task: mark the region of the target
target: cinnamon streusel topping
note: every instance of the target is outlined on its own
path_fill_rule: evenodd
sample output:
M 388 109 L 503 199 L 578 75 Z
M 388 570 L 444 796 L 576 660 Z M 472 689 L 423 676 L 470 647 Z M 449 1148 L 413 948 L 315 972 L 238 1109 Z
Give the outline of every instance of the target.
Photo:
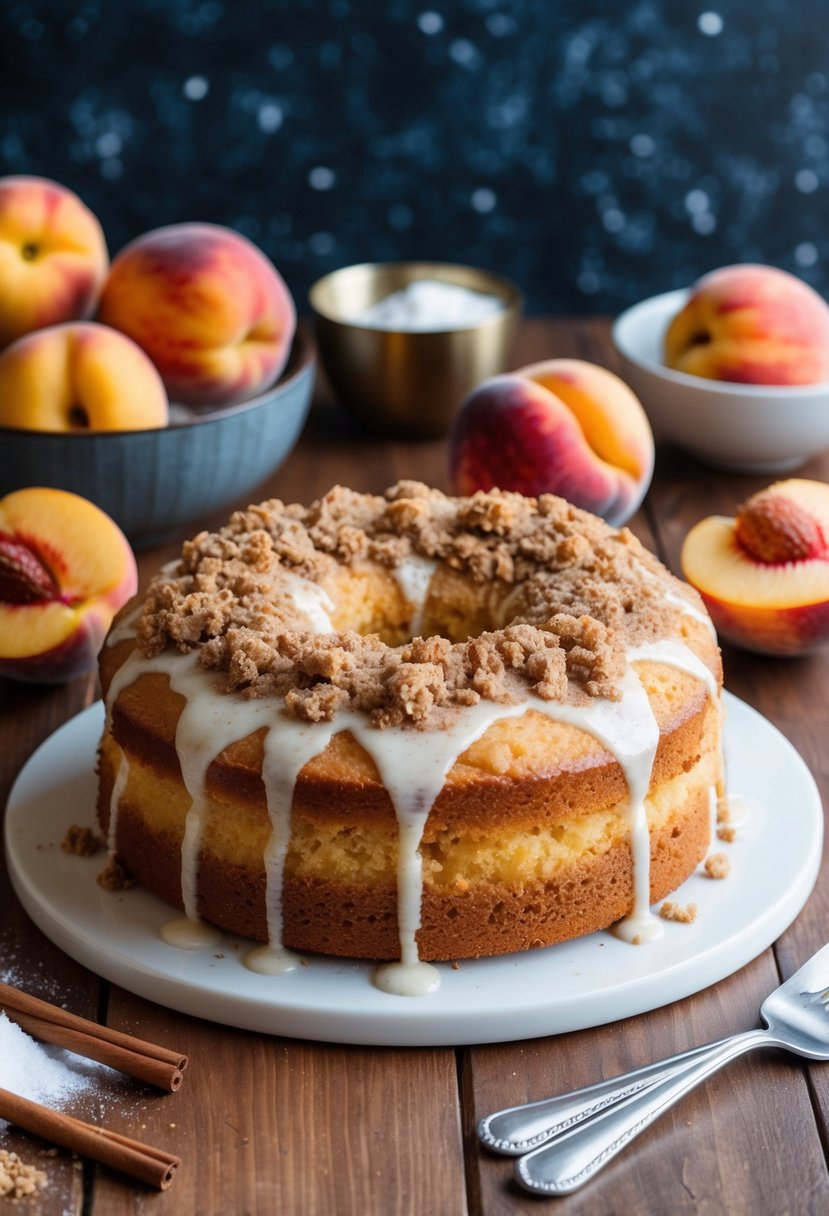
M 343 708 L 367 713 L 378 727 L 403 724 L 432 729 L 446 716 L 483 698 L 506 704 L 525 699 L 528 692 L 549 702 L 592 695 L 618 699 L 627 646 L 667 635 L 676 624 L 680 609 L 665 600 L 660 583 L 671 577 L 627 529 L 617 530 L 551 494 L 535 499 L 496 490 L 454 500 L 417 482 L 403 481 L 377 497 L 337 487 L 309 507 L 272 500 L 236 513 L 218 533 L 204 532 L 184 544 L 178 567 L 157 576 L 150 588 L 137 629 L 139 648 L 150 658 L 171 644 L 184 652 L 198 647 L 201 664 L 221 675 L 224 689 L 249 697 L 277 697 L 293 715 L 312 721 L 328 719 Z M 416 638 L 396 647 L 352 631 L 317 633 L 291 596 L 297 577 L 332 589 L 343 566 L 365 559 L 392 570 L 413 555 L 440 561 L 480 585 L 493 585 L 499 593 L 505 626 L 456 643 L 440 636 Z M 658 578 L 642 580 L 643 567 Z

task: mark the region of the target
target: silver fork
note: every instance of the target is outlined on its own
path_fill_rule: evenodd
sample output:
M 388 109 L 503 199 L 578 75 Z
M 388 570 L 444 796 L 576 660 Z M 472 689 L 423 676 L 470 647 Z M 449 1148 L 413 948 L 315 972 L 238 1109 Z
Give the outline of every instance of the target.
M 829 1060 L 829 945 L 825 946 L 763 1002 L 760 1013 L 767 1028 L 749 1031 L 667 1059 L 600 1084 L 556 1099 L 498 1112 L 481 1121 L 479 1133 L 483 1142 L 503 1153 L 524 1152 L 530 1141 L 546 1143 L 521 1157 L 515 1165 L 516 1178 L 527 1190 L 552 1195 L 569 1193 L 585 1183 L 635 1137 L 690 1090 L 730 1060 L 757 1047 L 780 1047 L 813 1060 Z

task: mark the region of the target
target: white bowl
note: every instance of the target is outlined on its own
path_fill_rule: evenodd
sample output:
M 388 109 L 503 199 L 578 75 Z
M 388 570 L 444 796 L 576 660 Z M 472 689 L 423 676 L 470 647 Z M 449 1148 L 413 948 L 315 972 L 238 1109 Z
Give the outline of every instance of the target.
M 668 325 L 687 300 L 689 291 L 679 290 L 658 295 L 633 306 L 620 315 L 613 326 L 612 339 L 621 359 L 623 377 L 640 399 L 650 419 L 656 438 L 676 443 L 713 466 L 748 473 L 779 473 L 793 470 L 829 446 L 829 383 L 800 386 L 753 385 L 706 379 L 670 369 L 663 364 L 663 342 Z

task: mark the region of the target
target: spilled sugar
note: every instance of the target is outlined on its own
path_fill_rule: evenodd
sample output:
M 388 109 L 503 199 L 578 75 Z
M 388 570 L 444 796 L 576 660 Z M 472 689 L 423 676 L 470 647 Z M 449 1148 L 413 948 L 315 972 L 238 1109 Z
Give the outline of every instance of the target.
M 102 1066 L 86 1061 L 62 1049 L 39 1043 L 28 1035 L 4 1013 L 0 1011 L 0 1086 L 26 1099 L 56 1109 L 62 1109 L 66 1104 L 94 1086 L 101 1071 L 110 1072 Z M 0 1134 L 9 1125 L 0 1119 Z
M 20 958 L 16 948 L 7 935 L 0 934 L 0 982 L 26 989 L 34 988 L 37 996 L 54 1004 L 61 1004 L 65 995 L 48 964 L 43 960 L 35 960 L 28 957 Z
M 22 1097 L 58 1111 L 97 1088 L 101 1079 L 116 1075 L 107 1067 L 81 1058 L 65 1050 L 38 1042 L 0 1011 L 0 1086 Z M 16 1154 L 0 1147 L 0 1198 L 14 1204 L 36 1195 L 48 1182 L 48 1175 L 32 1163 L 23 1160 Z M 4 982 L 13 982 L 16 977 L 14 970 L 5 965 L 1 972 Z M 4 1140 L 10 1124 L 0 1118 L 0 1143 Z M 63 1208 L 63 1216 L 72 1216 L 73 1208 Z M 99 1109 L 99 1118 L 103 1120 L 104 1112 L 102 1104 Z
M 121 1073 L 105 1065 L 32 1038 L 0 1010 L 0 1087 L 55 1109 L 73 1106 L 72 1114 L 91 1122 L 104 1122 L 114 1110 L 135 1114 L 144 1108 L 143 1087 Z M 47 962 L 34 960 L 18 947 L 9 933 L 0 933 L 0 981 L 30 992 L 41 999 L 62 1007 L 67 999 L 67 988 L 55 977 Z M 10 1125 L 0 1118 L 0 1141 Z M 73 1109 L 76 1101 L 81 1109 Z

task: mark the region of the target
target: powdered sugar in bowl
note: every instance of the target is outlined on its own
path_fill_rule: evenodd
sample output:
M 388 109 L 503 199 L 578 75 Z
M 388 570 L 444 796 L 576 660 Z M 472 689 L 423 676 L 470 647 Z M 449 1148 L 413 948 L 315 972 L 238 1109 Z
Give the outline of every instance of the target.
M 522 305 L 521 293 L 513 283 L 487 270 L 445 263 L 408 262 L 354 265 L 325 276 L 312 287 L 309 298 L 315 320 L 320 355 L 335 392 L 349 412 L 372 430 L 405 438 L 437 438 L 446 434 L 462 400 L 479 382 L 510 367 L 510 351 Z

